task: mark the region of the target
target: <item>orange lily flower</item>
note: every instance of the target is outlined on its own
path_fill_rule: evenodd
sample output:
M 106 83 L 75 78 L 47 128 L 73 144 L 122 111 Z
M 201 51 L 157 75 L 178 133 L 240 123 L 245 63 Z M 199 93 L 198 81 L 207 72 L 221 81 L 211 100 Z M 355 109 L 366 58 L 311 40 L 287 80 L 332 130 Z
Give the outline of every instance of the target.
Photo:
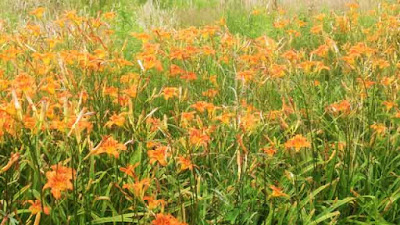
M 270 188 L 272 191 L 271 197 L 288 197 L 290 196 L 282 192 L 282 189 L 273 185 L 270 185 Z
M 157 162 L 162 166 L 166 166 L 167 164 L 166 157 L 167 159 L 168 154 L 167 149 L 168 151 L 168 147 L 166 146 L 159 146 L 154 150 L 148 150 L 147 152 L 148 156 L 150 159 L 150 164 L 155 164 L 153 163 Z
M 123 187 L 125 189 L 132 190 L 133 192 L 136 196 L 141 198 L 144 194 L 146 190 L 150 187 L 150 180 L 149 178 L 145 178 L 140 181 L 136 181 L 135 183 L 131 184 L 124 184 Z
M 177 219 L 171 215 L 169 214 L 165 215 L 160 213 L 161 214 L 157 214 L 155 220 L 152 221 L 152 225 L 187 225 L 187 223 L 181 222 Z
M 125 121 L 125 115 L 126 113 L 122 112 L 124 113 L 116 114 L 114 113 L 110 118 L 110 120 L 104 125 L 107 126 L 109 128 L 110 128 L 114 125 L 119 126 L 117 127 L 122 127 L 124 125 Z
M 73 188 L 72 180 L 75 175 L 76 171 L 71 168 L 65 167 L 60 164 L 55 165 L 51 166 L 52 171 L 50 171 L 46 172 L 47 183 L 44 185 L 43 189 L 45 189 L 50 188 L 53 195 L 55 199 L 60 199 L 61 197 L 61 192 L 69 190 L 72 190 Z
M 307 148 L 311 147 L 310 141 L 309 143 L 306 138 L 301 135 L 296 135 L 296 136 L 292 138 L 285 143 L 285 147 L 288 148 L 293 148 L 297 151 L 296 152 L 300 151 L 301 148 Z
M 136 163 L 133 165 L 130 164 L 126 167 L 120 167 L 120 169 L 119 170 L 127 175 L 132 177 L 134 178 L 136 177 L 135 172 L 134 170 L 136 170 L 134 169 L 140 165 L 139 161 L 138 163 Z
M 164 207 L 166 203 L 165 200 L 159 199 L 161 200 L 157 200 L 150 196 L 146 196 L 142 198 L 144 199 L 142 200 L 147 201 L 148 208 L 151 210 L 155 209 L 160 206 L 162 207 L 160 208 L 164 208 Z
M 32 213 L 30 214 L 35 215 L 41 212 L 43 212 L 47 215 L 51 214 L 50 213 L 50 208 L 46 206 L 43 207 L 43 211 L 42 208 L 42 204 L 40 200 L 28 200 L 27 202 L 31 204 L 31 206 L 27 209 Z
M 163 92 L 163 95 L 165 100 L 169 100 L 170 98 L 177 97 L 178 95 L 178 89 L 174 87 L 165 87 L 162 92 Z
M 188 170 L 193 170 L 193 165 L 190 159 L 188 159 L 182 156 L 179 156 L 178 158 L 178 162 L 180 165 L 181 166 L 180 171 L 184 171 L 190 169 Z
M 119 155 L 119 151 L 123 151 L 127 149 L 125 145 L 117 141 L 111 136 L 105 136 L 102 141 L 99 147 L 92 153 L 97 155 L 102 153 L 106 153 L 109 155 L 111 155 L 118 159 Z

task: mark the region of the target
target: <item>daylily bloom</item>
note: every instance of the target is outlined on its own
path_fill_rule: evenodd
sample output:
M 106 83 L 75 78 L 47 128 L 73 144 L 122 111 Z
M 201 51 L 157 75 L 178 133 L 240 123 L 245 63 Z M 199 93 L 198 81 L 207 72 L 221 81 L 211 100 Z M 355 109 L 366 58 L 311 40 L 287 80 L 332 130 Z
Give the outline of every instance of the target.
M 119 171 L 120 169 L 120 171 L 125 173 L 127 175 L 134 178 L 136 177 L 135 172 L 136 171 L 134 171 L 136 167 L 138 167 L 140 163 L 138 163 L 140 162 L 136 163 L 133 165 L 129 164 L 129 165 L 126 166 L 128 167 L 120 167 Z
M 146 196 L 142 198 L 144 199 L 142 200 L 147 201 L 148 208 L 151 210 L 152 210 L 160 206 L 161 206 L 162 209 L 166 203 L 163 199 L 157 200 L 150 196 Z
M 157 214 L 155 220 L 152 221 L 152 225 L 187 225 L 187 223 L 181 222 L 177 219 L 176 218 L 169 214 L 163 214 L 159 213 L 161 214 Z
M 273 185 L 270 185 L 270 188 L 272 191 L 271 197 L 289 197 L 288 195 L 282 192 L 282 189 Z
M 131 184 L 124 184 L 123 187 L 125 189 L 132 190 L 133 192 L 136 196 L 141 198 L 149 187 L 150 187 L 150 180 L 149 178 L 145 178 L 139 181 L 138 179 L 135 183 Z
M 386 128 L 384 124 L 373 124 L 370 126 L 374 131 L 375 129 L 375 132 L 379 135 L 383 134 L 386 130 Z
M 116 158 L 120 157 L 119 156 L 119 151 L 123 151 L 127 149 L 125 145 L 117 141 L 111 136 L 105 136 L 101 142 L 100 146 L 95 150 L 93 150 L 94 152 L 92 153 L 97 155 L 99 154 L 106 153 L 115 157 Z
M 35 215 L 41 212 L 43 212 L 47 215 L 51 214 L 50 213 L 50 208 L 46 206 L 43 206 L 43 211 L 42 208 L 42 204 L 40 200 L 28 200 L 27 202 L 31 204 L 31 206 L 27 209 L 30 211 L 32 215 Z
M 166 161 L 168 154 L 168 147 L 166 146 L 158 146 L 155 150 L 151 150 L 147 151 L 148 156 L 150 159 L 150 164 L 155 164 L 153 163 L 158 162 L 161 166 L 165 166 L 167 165 L 167 161 Z
M 327 109 L 333 113 L 334 114 L 349 114 L 351 110 L 351 106 L 349 101 L 347 100 L 341 100 L 341 101 L 334 103 L 328 106 Z
M 204 130 L 193 128 L 192 127 L 189 131 L 189 137 L 190 143 L 196 146 L 201 146 L 199 145 L 206 146 L 207 146 L 211 139 L 210 136 L 205 133 Z
M 301 135 L 296 135 L 285 143 L 285 147 L 288 148 L 293 148 L 297 151 L 296 152 L 300 151 L 301 148 L 307 148 L 311 147 L 311 145 L 306 138 Z
M 267 147 L 260 149 L 269 156 L 271 157 L 275 155 L 277 151 L 275 147 Z
M 193 170 L 193 165 L 190 159 L 188 159 L 182 156 L 179 156 L 178 159 L 178 164 L 180 164 L 181 168 L 180 166 L 180 171 L 184 171 L 190 169 L 188 170 Z
M 42 18 L 44 13 L 45 9 L 44 7 L 41 7 L 37 8 L 29 13 L 31 14 L 29 15 L 32 15 L 38 18 L 38 19 Z
M 110 128 L 114 125 L 119 126 L 117 127 L 122 127 L 124 125 L 125 121 L 125 115 L 126 113 L 115 114 L 115 112 L 110 118 L 110 120 L 104 125 L 107 126 L 109 128 Z
M 178 95 L 178 89 L 174 87 L 165 87 L 162 92 L 163 95 L 165 100 L 169 100 L 170 98 L 177 97 Z
M 68 190 L 72 190 L 73 188 L 72 180 L 75 175 L 76 171 L 71 168 L 65 167 L 60 164 L 55 165 L 51 166 L 52 171 L 50 171 L 46 172 L 47 183 L 44 185 L 43 189 L 45 189 L 50 188 L 53 195 L 55 199 L 60 199 L 61 197 L 61 193 Z

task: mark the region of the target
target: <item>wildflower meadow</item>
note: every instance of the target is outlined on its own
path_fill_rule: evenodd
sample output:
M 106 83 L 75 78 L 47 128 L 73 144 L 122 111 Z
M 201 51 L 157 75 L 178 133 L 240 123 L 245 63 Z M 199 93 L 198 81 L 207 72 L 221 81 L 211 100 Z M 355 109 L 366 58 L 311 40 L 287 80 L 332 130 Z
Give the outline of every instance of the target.
M 309 225 L 324 224 L 400 224 L 400 1 L 382 1 L 365 9 L 356 1 L 349 1 L 339 10 L 322 9 L 293 13 L 283 7 L 259 5 L 223 13 L 207 24 L 187 26 L 143 26 L 125 23 L 129 15 L 117 7 L 89 12 L 78 9 L 59 9 L 40 4 L 28 9 L 22 19 L 12 20 L 12 13 L 0 18 L 0 225 L 97 224 L 191 225 L 204 224 Z

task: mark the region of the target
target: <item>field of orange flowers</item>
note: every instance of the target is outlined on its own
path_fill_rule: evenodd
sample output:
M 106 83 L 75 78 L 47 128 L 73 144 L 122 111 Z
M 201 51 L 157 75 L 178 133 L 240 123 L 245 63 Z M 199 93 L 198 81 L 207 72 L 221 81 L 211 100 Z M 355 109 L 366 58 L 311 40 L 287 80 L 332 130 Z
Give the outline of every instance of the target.
M 400 74 L 400 3 L 384 3 L 374 10 L 361 10 L 354 2 L 343 12 L 326 12 L 309 17 L 289 16 L 282 10 L 273 12 L 272 34 L 251 38 L 229 32 L 224 18 L 211 25 L 170 30 L 160 29 L 131 33 L 125 40 L 116 35 L 114 27 L 119 15 L 113 11 L 90 17 L 69 10 L 54 21 L 45 21 L 46 8 L 38 8 L 31 11 L 27 23 L 14 27 L 0 22 L 0 224 L 150 224 L 154 225 L 219 224 L 398 224 L 400 220 L 400 110 L 399 106 Z M 266 13 L 255 9 L 249 16 L 250 20 Z

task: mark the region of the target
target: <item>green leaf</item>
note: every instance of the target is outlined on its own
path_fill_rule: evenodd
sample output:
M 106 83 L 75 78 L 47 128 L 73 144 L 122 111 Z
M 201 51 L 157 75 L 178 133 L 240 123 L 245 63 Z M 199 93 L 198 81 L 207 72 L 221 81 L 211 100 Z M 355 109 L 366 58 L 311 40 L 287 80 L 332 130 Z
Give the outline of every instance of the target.
M 302 208 L 310 201 L 319 193 L 328 187 L 337 182 L 337 180 L 336 180 L 331 183 L 329 183 L 318 188 L 309 194 L 305 199 L 301 201 L 300 206 L 300 208 Z
M 131 223 L 138 223 L 139 221 L 138 219 L 134 219 L 133 217 L 138 216 L 142 216 L 145 214 L 143 213 L 126 213 L 128 214 L 117 215 L 119 216 L 107 217 L 99 218 L 92 220 L 92 224 L 98 224 L 113 223 L 117 223 L 115 222 L 122 223 L 126 223 L 124 222 Z
M 333 217 L 341 215 L 340 214 L 340 212 L 338 211 L 334 211 L 336 212 L 329 213 L 322 216 L 310 223 L 310 225 L 316 225 L 321 223 L 321 222 Z

